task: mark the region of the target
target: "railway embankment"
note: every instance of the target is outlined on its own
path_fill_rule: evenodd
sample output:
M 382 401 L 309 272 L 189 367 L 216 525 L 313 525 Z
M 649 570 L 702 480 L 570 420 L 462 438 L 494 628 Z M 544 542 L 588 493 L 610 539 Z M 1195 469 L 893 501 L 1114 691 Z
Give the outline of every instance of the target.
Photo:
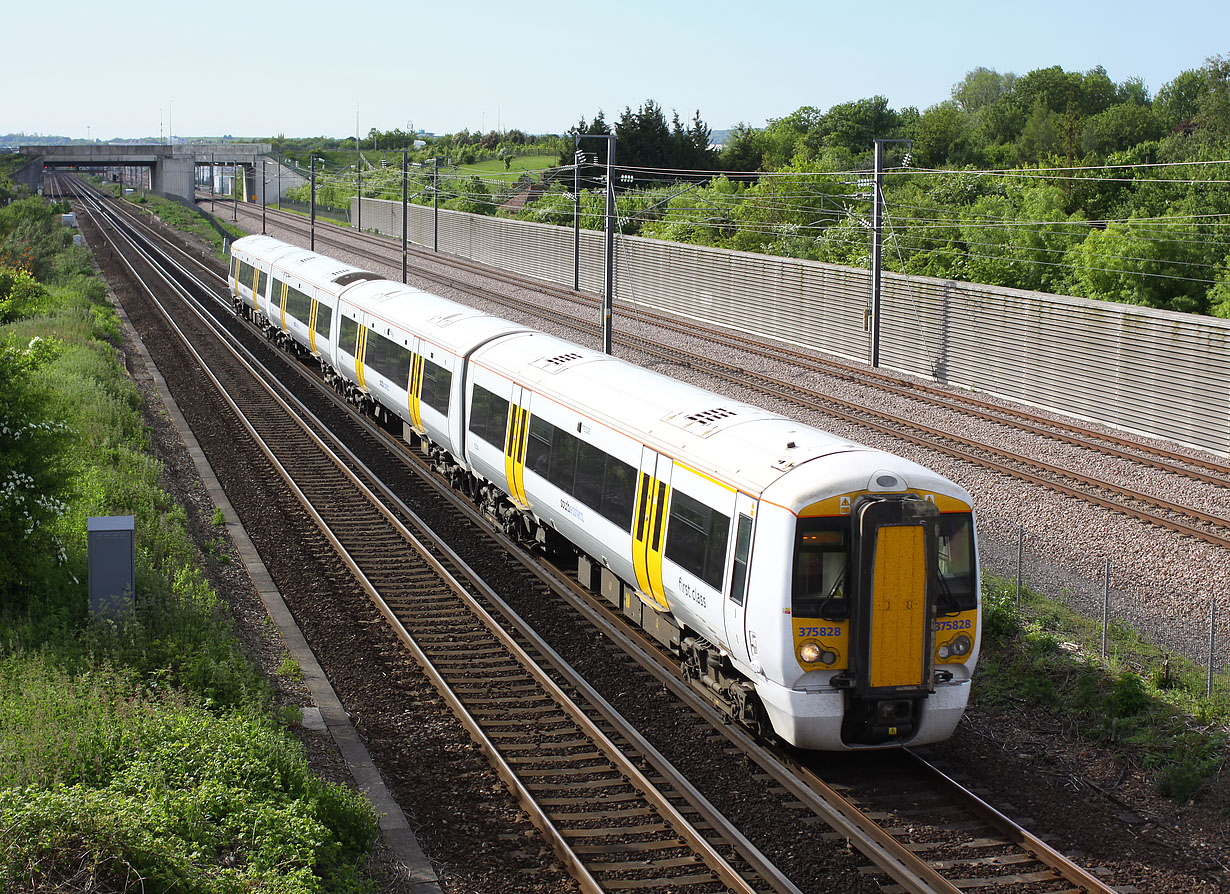
M 321 892 L 362 889 L 376 825 L 373 809 L 358 793 L 315 774 L 295 733 L 305 699 L 300 676 L 268 625 L 239 625 L 210 581 L 226 576 L 231 550 L 222 528 L 191 523 L 188 510 L 168 492 L 165 468 L 154 456 L 136 388 L 125 369 L 118 322 L 86 248 L 76 247 L 56 208 L 32 197 L 0 208 L 0 555 L 0 890 L 125 890 L 137 882 L 147 890 L 235 890 L 275 883 L 278 891 Z M 88 593 L 87 518 L 116 515 L 134 516 L 136 582 L 132 610 L 118 622 L 90 618 Z

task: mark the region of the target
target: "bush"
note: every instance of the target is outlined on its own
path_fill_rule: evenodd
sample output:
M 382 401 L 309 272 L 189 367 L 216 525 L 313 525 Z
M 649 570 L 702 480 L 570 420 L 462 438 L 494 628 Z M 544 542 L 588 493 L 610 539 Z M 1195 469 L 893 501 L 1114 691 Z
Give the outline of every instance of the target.
M 1112 712 L 1116 717 L 1123 718 L 1134 717 L 1149 708 L 1151 700 L 1143 681 L 1138 675 L 1129 670 L 1124 670 L 1115 679 L 1110 698 Z

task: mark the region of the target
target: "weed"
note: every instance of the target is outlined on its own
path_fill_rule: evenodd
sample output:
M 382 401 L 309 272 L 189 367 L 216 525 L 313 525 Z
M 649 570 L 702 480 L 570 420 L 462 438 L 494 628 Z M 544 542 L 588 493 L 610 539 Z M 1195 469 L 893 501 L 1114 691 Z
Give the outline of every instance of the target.
M 226 522 L 225 514 L 221 508 L 215 508 L 211 521 L 214 526 L 224 526 Z
M 287 679 L 301 682 L 304 678 L 302 670 L 297 661 L 291 655 L 285 654 L 277 670 L 278 675 Z

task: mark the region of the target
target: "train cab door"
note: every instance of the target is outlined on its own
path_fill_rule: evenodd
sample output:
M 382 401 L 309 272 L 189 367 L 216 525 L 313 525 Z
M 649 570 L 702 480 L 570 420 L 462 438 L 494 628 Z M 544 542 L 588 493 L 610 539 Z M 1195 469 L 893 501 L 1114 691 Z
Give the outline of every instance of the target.
M 669 609 L 662 577 L 662 559 L 665 542 L 673 461 L 644 446 L 638 478 L 632 530 L 633 561 L 638 589 L 643 598 L 664 610 Z
M 750 662 L 751 656 L 748 650 L 745 619 L 750 592 L 749 583 L 753 526 L 757 501 L 745 494 L 737 493 L 734 520 L 734 545 L 731 551 L 731 570 L 728 578 L 730 582 L 724 602 L 726 640 L 736 660 Z
M 932 617 L 929 569 L 933 568 L 938 514 L 934 503 L 920 500 L 882 499 L 856 503 L 853 514 L 858 546 L 856 560 L 860 591 L 863 595 L 855 619 L 859 629 L 856 639 L 861 671 L 858 689 L 868 695 L 928 691 L 932 681 Z

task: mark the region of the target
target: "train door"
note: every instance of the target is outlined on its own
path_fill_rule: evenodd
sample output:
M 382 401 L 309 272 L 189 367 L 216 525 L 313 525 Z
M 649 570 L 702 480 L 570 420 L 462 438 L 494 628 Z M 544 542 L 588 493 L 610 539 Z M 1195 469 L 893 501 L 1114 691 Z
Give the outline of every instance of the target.
M 929 569 L 935 563 L 933 558 L 937 512 L 933 503 L 919 500 L 882 499 L 856 503 L 853 520 L 857 534 L 857 570 L 862 598 L 856 617 L 860 628 L 855 648 L 861 653 L 859 689 L 868 694 L 926 690 L 930 688 L 932 660 L 932 614 L 929 604 Z
M 633 519 L 633 560 L 639 592 L 663 610 L 669 609 L 662 577 L 662 558 L 665 542 L 673 461 L 643 446 Z
M 730 646 L 734 658 L 740 661 L 750 661 L 745 631 L 746 602 L 750 592 L 748 575 L 751 557 L 752 535 L 756 501 L 746 494 L 738 493 L 736 497 L 734 523 L 734 547 L 731 561 L 730 584 L 724 603 L 726 641 Z
M 408 408 L 411 426 L 417 434 L 422 435 L 426 430 L 423 424 L 421 411 L 422 399 L 423 368 L 424 364 L 420 339 L 416 337 L 410 337 L 408 346 L 411 351 L 411 359 L 409 377 L 406 387 L 407 392 Z
M 520 385 L 513 383 L 510 396 L 508 421 L 504 447 L 505 467 L 507 491 L 515 504 L 521 508 L 529 508 L 529 502 L 526 495 L 524 479 L 527 442 L 529 437 L 530 417 L 529 409 L 525 405 L 530 394 Z

